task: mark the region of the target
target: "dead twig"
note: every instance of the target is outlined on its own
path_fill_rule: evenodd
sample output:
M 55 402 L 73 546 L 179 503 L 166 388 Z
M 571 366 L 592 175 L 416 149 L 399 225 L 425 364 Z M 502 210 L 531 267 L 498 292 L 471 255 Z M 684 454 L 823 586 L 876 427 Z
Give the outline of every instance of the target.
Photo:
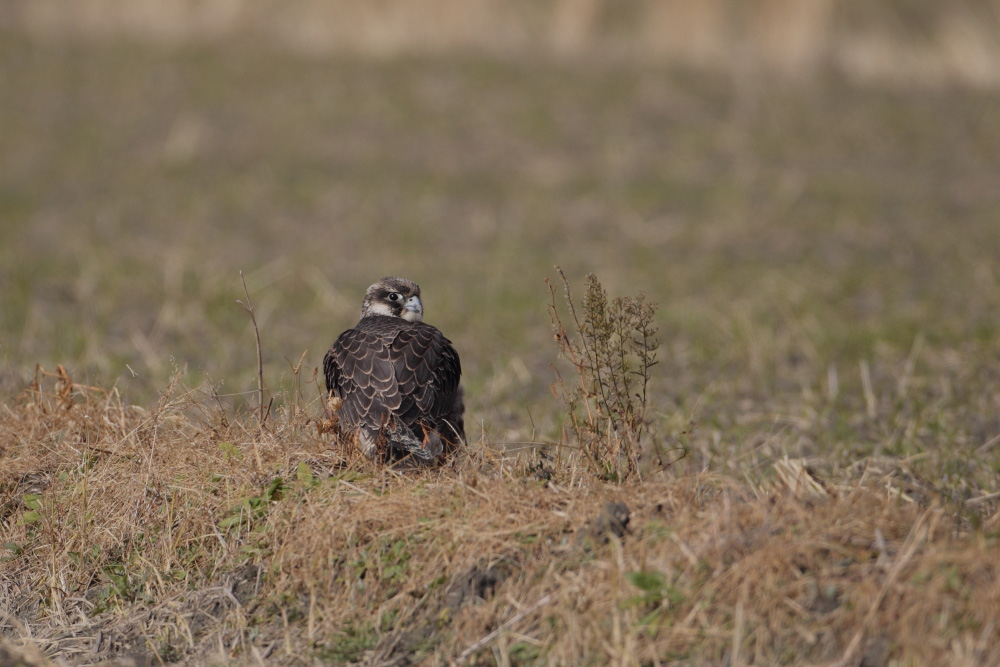
M 259 423 L 263 425 L 265 418 L 262 351 L 257 323 L 254 310 L 251 304 L 249 295 L 244 276 L 242 270 L 239 271 L 244 288 L 246 299 L 245 303 L 241 300 L 236 300 L 250 316 L 254 329 L 257 355 L 258 375 L 258 393 Z

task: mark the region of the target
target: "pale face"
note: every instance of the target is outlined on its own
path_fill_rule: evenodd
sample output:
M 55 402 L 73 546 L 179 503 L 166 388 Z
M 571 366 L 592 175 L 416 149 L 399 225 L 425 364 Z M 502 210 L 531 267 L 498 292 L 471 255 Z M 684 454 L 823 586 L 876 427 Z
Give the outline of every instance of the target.
M 379 315 L 402 318 L 410 322 L 422 322 L 423 309 L 420 297 L 420 288 L 416 284 L 404 279 L 389 277 L 382 280 L 368 288 L 362 307 L 362 317 Z

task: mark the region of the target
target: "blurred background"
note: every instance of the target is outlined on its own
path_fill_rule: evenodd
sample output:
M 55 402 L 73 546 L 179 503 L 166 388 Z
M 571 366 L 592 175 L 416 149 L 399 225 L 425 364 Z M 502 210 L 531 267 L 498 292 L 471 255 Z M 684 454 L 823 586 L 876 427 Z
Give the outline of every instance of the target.
M 385 0 L 374 2 L 335 0 L 0 0 L 0 391 L 11 396 L 28 384 L 36 365 L 65 365 L 76 381 L 118 388 L 129 402 L 147 403 L 178 370 L 188 385 L 209 381 L 222 393 L 253 401 L 256 373 L 253 331 L 242 308 L 241 269 L 258 313 L 268 387 L 280 399 L 299 381 L 310 399 L 319 393 L 310 380 L 335 336 L 355 323 L 365 287 L 385 274 L 411 278 L 423 287 L 427 321 L 440 327 L 461 351 L 472 423 L 509 440 L 556 429 L 558 406 L 548 389 L 555 360 L 544 281 L 559 263 L 582 294 L 583 275 L 595 272 L 612 295 L 644 292 L 660 305 L 661 361 L 655 387 L 658 414 L 676 430 L 691 420 L 727 431 L 753 420 L 773 425 L 777 414 L 805 423 L 832 402 L 871 410 L 915 362 L 929 400 L 995 386 L 1000 278 L 1000 3 L 994 0 Z M 997 426 L 991 394 L 955 418 L 970 439 Z

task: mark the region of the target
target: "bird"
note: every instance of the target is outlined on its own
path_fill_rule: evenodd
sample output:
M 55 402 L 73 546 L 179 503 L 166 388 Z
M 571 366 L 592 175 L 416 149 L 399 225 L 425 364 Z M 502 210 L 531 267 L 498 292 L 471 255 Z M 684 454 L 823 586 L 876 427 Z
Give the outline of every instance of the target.
M 367 457 L 380 462 L 394 464 L 404 461 L 421 465 L 439 463 L 465 443 L 463 390 L 460 385 L 461 365 L 459 356 L 452 343 L 435 327 L 424 322 L 420 286 L 409 280 L 388 275 L 369 287 L 363 300 L 360 319 L 356 325 L 340 334 L 325 356 L 323 366 L 328 397 L 338 404 L 337 415 L 340 434 L 355 440 Z

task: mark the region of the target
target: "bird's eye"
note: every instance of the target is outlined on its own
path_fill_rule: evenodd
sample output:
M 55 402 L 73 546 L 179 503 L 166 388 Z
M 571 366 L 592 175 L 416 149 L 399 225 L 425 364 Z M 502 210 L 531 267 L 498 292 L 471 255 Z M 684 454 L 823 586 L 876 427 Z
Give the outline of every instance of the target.
M 397 302 L 401 298 L 400 294 L 393 292 L 388 295 L 388 299 L 393 302 Z

